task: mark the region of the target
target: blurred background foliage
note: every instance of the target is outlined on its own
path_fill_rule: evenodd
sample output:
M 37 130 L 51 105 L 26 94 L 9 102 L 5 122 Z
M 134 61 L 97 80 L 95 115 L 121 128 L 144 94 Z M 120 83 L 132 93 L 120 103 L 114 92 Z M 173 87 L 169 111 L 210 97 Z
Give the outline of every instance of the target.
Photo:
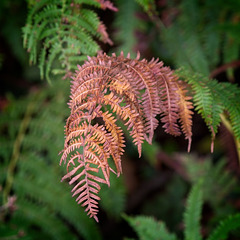
M 50 84 L 40 78 L 39 66 L 29 64 L 29 54 L 23 47 L 23 31 L 30 8 L 40 1 L 0 0 L 0 78 L 1 82 L 0 95 L 0 239 L 124 239 L 124 237 L 137 238 L 136 234 L 123 218 L 121 214 L 150 216 L 165 222 L 167 228 L 181 238 L 184 226 L 182 219 L 188 193 L 192 185 L 203 178 L 203 205 L 201 221 L 201 232 L 203 237 L 207 236 L 216 224 L 227 216 L 240 211 L 240 184 L 239 149 L 236 140 L 226 124 L 220 124 L 214 144 L 214 152 L 210 154 L 211 136 L 201 116 L 195 111 L 193 119 L 193 139 L 191 152 L 187 154 L 187 143 L 182 136 L 175 138 L 164 133 L 160 125 L 155 132 L 155 138 L 152 145 L 143 144 L 143 157 L 139 160 L 137 151 L 126 134 L 126 147 L 122 162 L 124 174 L 118 178 L 111 176 L 111 189 L 103 185 L 100 195 L 101 199 L 100 204 L 99 224 L 88 218 L 71 196 L 69 186 L 65 183 L 60 183 L 64 168 L 59 166 L 59 153 L 63 147 L 65 120 L 69 113 L 67 105 L 70 84 L 68 79 L 63 80 L 58 76 L 51 75 L 52 80 Z M 230 82 L 239 86 L 240 72 L 239 50 L 240 42 L 240 1 L 156 0 L 116 0 L 112 2 L 118 11 L 103 10 L 93 4 L 87 7 L 98 15 L 100 20 L 105 24 L 113 45 L 105 44 L 96 36 L 92 38 L 97 45 L 89 54 L 94 55 L 93 51 L 100 49 L 108 53 L 130 52 L 133 58 L 139 50 L 141 57 L 149 60 L 153 57 L 159 58 L 174 69 L 183 67 L 191 73 L 199 73 L 208 78 L 214 78 L 219 82 Z M 240 231 L 234 230 L 229 239 L 240 239 Z M 54 1 L 42 1 L 47 4 Z M 57 66 L 57 58 L 53 63 Z

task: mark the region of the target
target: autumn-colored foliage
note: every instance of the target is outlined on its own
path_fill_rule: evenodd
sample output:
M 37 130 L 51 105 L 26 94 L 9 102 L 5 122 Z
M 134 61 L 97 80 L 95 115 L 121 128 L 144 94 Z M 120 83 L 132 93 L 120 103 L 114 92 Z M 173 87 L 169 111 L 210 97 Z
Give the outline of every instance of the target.
M 181 134 L 182 130 L 189 142 L 188 150 L 190 150 L 192 130 L 191 132 L 192 120 L 192 104 L 186 90 L 184 85 L 168 67 L 163 66 L 163 62 L 153 59 L 149 62 L 145 59 L 139 61 L 139 54 L 136 59 L 130 59 L 130 56 L 124 57 L 124 55 L 116 56 L 114 53 L 111 57 L 101 53 L 96 57 L 90 57 L 82 66 L 78 66 L 78 70 L 73 78 L 69 105 L 71 112 L 66 124 L 65 131 L 66 139 L 60 163 L 67 163 L 67 173 L 62 180 L 70 178 L 69 184 L 73 185 L 73 196 L 78 196 L 76 200 L 79 204 L 86 207 L 87 213 L 97 221 L 98 203 L 100 199 L 97 195 L 100 189 L 99 183 L 104 183 L 110 185 L 109 178 L 110 170 L 118 175 L 122 172 L 121 161 L 121 156 L 124 151 L 124 134 L 122 128 L 117 124 L 120 119 L 127 128 L 132 138 L 134 144 L 137 146 L 140 157 L 144 139 L 151 144 L 154 132 L 158 125 L 158 121 L 155 117 L 160 114 L 163 127 L 167 133 L 177 136 Z M 116 170 L 112 169 L 109 164 L 109 159 L 113 159 Z M 102 169 L 99 176 L 99 169 Z

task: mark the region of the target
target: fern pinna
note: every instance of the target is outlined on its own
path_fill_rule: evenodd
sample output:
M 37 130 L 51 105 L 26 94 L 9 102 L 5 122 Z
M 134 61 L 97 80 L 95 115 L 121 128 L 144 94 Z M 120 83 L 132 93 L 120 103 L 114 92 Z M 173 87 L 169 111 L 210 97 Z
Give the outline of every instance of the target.
M 78 196 L 76 201 L 83 206 L 85 206 L 89 216 L 94 218 L 98 221 L 97 215 L 98 211 L 98 202 L 100 199 L 97 195 L 100 189 L 99 183 L 103 183 L 110 186 L 109 177 L 110 171 L 118 175 L 122 172 L 121 163 L 121 156 L 124 151 L 124 133 L 120 126 L 118 126 L 118 120 L 122 120 L 129 131 L 134 143 L 138 149 L 139 156 L 141 156 L 141 146 L 144 140 L 151 143 L 154 131 L 158 125 L 157 115 L 161 113 L 161 121 L 166 132 L 176 136 L 181 135 L 181 129 L 189 143 L 188 151 L 191 145 L 192 105 L 190 98 L 186 93 L 186 89 L 183 82 L 180 81 L 168 67 L 164 67 L 162 62 L 153 59 L 149 62 L 145 59 L 139 61 L 139 54 L 136 59 L 132 59 L 128 56 L 125 58 L 123 54 L 119 56 L 114 55 L 108 56 L 105 54 L 99 53 L 97 57 L 90 57 L 82 66 L 78 66 L 78 70 L 73 78 L 71 89 L 71 99 L 69 103 L 71 113 L 66 123 L 65 130 L 66 139 L 60 163 L 67 163 L 67 174 L 61 179 L 64 180 L 70 178 L 69 184 L 73 185 L 73 196 Z M 109 158 L 114 161 L 116 169 L 112 169 L 109 164 Z

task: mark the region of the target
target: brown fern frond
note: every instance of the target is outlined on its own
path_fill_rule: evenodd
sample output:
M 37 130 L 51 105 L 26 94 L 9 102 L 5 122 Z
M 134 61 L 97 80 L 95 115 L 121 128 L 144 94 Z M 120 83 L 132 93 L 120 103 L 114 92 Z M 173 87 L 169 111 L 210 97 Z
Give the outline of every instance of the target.
M 73 184 L 73 196 L 78 195 L 76 201 L 83 206 L 86 206 L 86 212 L 97 221 L 98 203 L 100 199 L 97 195 L 100 189 L 100 184 L 105 184 L 110 185 L 109 178 L 111 171 L 118 175 L 122 172 L 121 161 L 121 157 L 124 151 L 125 143 L 123 131 L 118 125 L 118 121 L 122 121 L 127 128 L 134 143 L 138 148 L 139 156 L 141 156 L 142 146 L 144 139 L 151 144 L 154 132 L 158 125 L 157 115 L 161 113 L 161 120 L 166 132 L 175 135 L 179 135 L 182 130 L 189 142 L 189 150 L 191 145 L 192 107 L 191 98 L 186 95 L 186 90 L 184 86 L 168 67 L 164 67 L 162 62 L 152 59 L 149 63 L 146 59 L 140 60 L 139 54 L 136 59 L 131 59 L 128 55 L 125 59 L 124 54 L 108 56 L 105 54 L 99 53 L 98 57 L 90 57 L 82 66 L 78 66 L 78 70 L 72 82 L 69 105 L 71 113 L 66 123 L 65 130 L 66 137 L 61 159 L 59 164 L 67 162 L 67 173 L 62 180 L 70 178 L 69 184 Z M 112 159 L 115 164 L 115 170 L 109 167 L 109 162 Z

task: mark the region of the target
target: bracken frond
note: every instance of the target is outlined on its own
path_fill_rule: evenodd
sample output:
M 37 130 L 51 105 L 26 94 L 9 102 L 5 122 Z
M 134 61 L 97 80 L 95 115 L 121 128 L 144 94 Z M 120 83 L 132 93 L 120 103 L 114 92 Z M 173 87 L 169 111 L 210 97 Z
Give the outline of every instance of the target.
M 113 44 L 107 33 L 105 25 L 100 20 L 96 13 L 88 7 L 100 8 L 104 9 L 108 8 L 116 12 L 117 10 L 110 1 L 80 0 L 67 0 L 63 1 L 53 0 L 42 0 L 35 3 L 30 10 L 25 27 L 23 29 L 24 46 L 30 54 L 30 63 L 34 64 L 38 63 L 40 68 L 41 78 L 47 77 L 46 78 L 49 82 L 52 74 L 59 74 L 64 75 L 64 79 L 70 77 L 76 68 L 77 63 L 85 61 L 88 55 L 95 55 L 100 48 L 96 39 L 100 39 L 103 43 Z
M 73 184 L 73 196 L 78 195 L 76 201 L 83 206 L 85 206 L 89 216 L 94 218 L 97 222 L 98 202 L 100 199 L 97 195 L 100 189 L 100 184 L 105 184 L 110 185 L 109 177 L 111 171 L 119 176 L 122 172 L 121 161 L 121 155 L 123 155 L 125 143 L 123 131 L 117 123 L 121 120 L 128 130 L 133 142 L 138 148 L 139 158 L 141 155 L 143 141 L 146 140 L 151 144 L 154 132 L 158 125 L 157 115 L 161 114 L 161 121 L 166 132 L 176 136 L 180 134 L 182 130 L 189 142 L 189 150 L 191 144 L 192 108 L 191 97 L 187 96 L 187 91 L 185 86 L 168 67 L 164 67 L 162 62 L 154 59 L 148 62 L 146 59 L 140 60 L 139 53 L 136 59 L 132 59 L 128 56 L 124 58 L 124 54 L 108 56 L 105 54 L 99 53 L 97 57 L 90 57 L 82 66 L 78 66 L 75 76 L 73 77 L 69 105 L 71 113 L 66 123 L 65 130 L 66 139 L 60 163 L 67 163 L 67 173 L 62 180 L 70 178 L 69 184 Z M 111 158 L 115 164 L 115 169 L 111 168 L 109 162 Z

